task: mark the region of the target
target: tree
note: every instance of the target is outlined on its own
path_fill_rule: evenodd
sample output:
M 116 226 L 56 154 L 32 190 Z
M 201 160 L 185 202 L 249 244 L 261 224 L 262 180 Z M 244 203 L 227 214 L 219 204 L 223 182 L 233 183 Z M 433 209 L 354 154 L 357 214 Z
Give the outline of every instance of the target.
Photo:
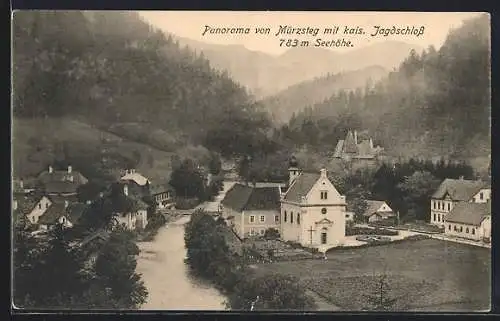
M 407 177 L 396 187 L 404 194 L 403 198 L 410 208 L 410 215 L 414 215 L 418 219 L 429 221 L 430 215 L 429 210 L 430 198 L 441 182 L 430 173 L 425 171 L 418 171 Z
M 113 232 L 97 258 L 95 268 L 97 277 L 104 287 L 110 289 L 111 297 L 125 306 L 134 309 L 145 303 L 148 293 L 139 275 L 135 272 L 136 264 L 136 260 L 135 256 L 139 254 L 139 250 L 134 241 L 133 233 L 127 230 L 117 227 Z
M 398 298 L 391 296 L 391 290 L 388 281 L 388 276 L 384 273 L 376 278 L 373 291 L 369 294 L 365 295 L 368 302 L 368 306 L 364 309 L 370 310 L 381 311 L 394 311 L 395 306 L 398 302 Z
M 370 191 L 365 190 L 360 184 L 346 193 L 346 198 L 348 205 L 348 210 L 349 210 L 355 213 L 354 220 L 357 222 L 363 222 L 364 218 L 363 215 L 368 207 L 367 201 L 370 197 Z
M 273 228 L 270 228 L 266 230 L 265 229 L 264 238 L 269 239 L 278 239 L 280 236 L 279 231 L 277 229 Z
M 313 300 L 305 294 L 304 288 L 300 286 L 299 280 L 295 277 L 281 274 L 276 274 L 261 276 L 256 276 L 250 271 L 245 278 L 237 284 L 226 305 L 235 310 L 250 310 L 253 304 L 255 310 L 308 310 L 313 309 L 315 305 Z
M 187 159 L 182 162 L 180 167 L 176 169 L 172 172 L 170 181 L 170 185 L 175 189 L 176 195 L 187 198 L 191 198 L 195 197 L 202 198 L 205 192 L 204 181 L 202 174 L 198 171 L 194 164 L 192 160 Z

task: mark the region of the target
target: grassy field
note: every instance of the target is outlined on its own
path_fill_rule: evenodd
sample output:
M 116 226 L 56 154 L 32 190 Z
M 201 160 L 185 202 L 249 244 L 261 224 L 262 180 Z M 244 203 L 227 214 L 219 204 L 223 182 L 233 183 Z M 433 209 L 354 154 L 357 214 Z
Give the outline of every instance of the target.
M 365 297 L 375 291 L 377 276 L 384 273 L 389 276 L 389 297 L 398 298 L 394 310 L 403 311 L 481 311 L 490 309 L 491 277 L 491 255 L 489 249 L 430 239 L 424 240 L 342 251 L 331 253 L 326 261 L 310 260 L 265 264 L 257 265 L 256 273 L 278 272 L 297 276 L 305 286 L 319 294 L 333 304 L 349 311 L 371 309 Z

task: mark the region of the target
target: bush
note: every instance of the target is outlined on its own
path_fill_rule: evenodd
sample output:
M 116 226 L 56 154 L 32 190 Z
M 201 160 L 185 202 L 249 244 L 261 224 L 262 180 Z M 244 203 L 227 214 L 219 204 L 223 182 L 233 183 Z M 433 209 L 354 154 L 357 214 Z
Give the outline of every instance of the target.
M 196 206 L 200 204 L 200 200 L 196 198 L 187 198 L 177 197 L 175 201 L 175 207 L 176 209 L 185 210 L 192 209 L 196 207 Z
M 272 240 L 279 239 L 280 237 L 279 231 L 277 229 L 273 228 L 270 228 L 266 230 L 264 234 L 264 238 L 268 240 Z
M 374 228 L 352 227 L 346 227 L 346 236 L 361 235 L 376 235 L 395 236 L 400 234 L 398 233 L 400 232 L 391 230 L 375 228 Z

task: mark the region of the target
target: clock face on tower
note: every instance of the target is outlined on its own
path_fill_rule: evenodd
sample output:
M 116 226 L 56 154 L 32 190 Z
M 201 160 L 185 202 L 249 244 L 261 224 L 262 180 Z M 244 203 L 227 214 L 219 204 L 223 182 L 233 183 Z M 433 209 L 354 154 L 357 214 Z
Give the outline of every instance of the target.
M 326 214 L 327 213 L 327 209 L 326 208 L 322 208 L 321 211 L 322 214 Z

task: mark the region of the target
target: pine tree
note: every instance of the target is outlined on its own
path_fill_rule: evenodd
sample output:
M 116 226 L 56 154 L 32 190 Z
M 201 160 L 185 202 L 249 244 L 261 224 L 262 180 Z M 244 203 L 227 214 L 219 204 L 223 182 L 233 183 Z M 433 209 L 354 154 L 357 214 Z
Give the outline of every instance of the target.
M 398 302 L 398 298 L 391 296 L 391 289 L 387 279 L 388 279 L 388 275 L 384 273 L 376 278 L 375 285 L 373 291 L 369 294 L 365 295 L 369 305 L 366 309 L 368 310 L 383 311 L 393 311 L 395 307 Z

